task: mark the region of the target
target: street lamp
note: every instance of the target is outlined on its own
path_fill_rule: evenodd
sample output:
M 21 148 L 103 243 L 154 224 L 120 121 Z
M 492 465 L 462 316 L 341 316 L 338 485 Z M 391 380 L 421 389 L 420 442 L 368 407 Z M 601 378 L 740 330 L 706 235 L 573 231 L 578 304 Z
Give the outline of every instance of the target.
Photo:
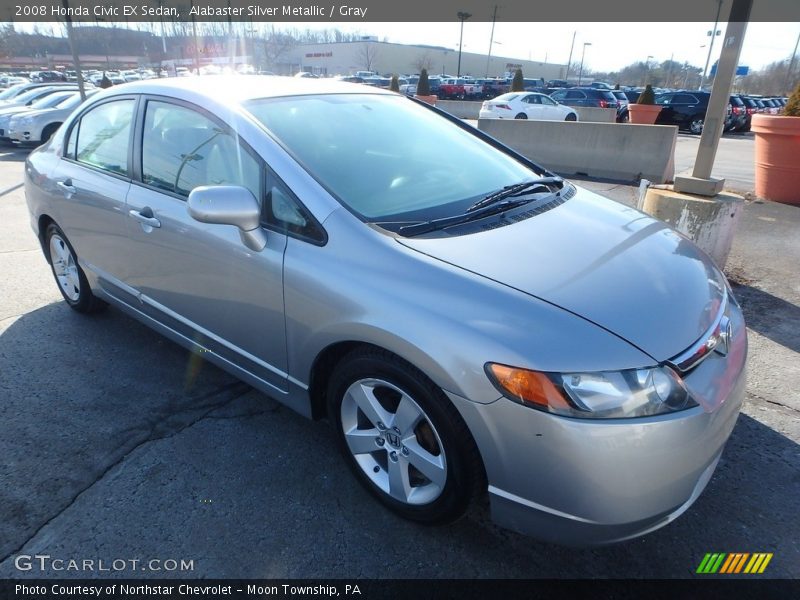
M 487 63 L 485 77 L 489 78 L 488 77 L 489 67 L 492 54 L 492 46 L 495 44 L 499 45 L 503 45 L 502 42 L 496 41 L 492 41 L 492 44 L 490 46 L 489 53 L 487 59 Z
M 646 87 L 648 81 L 649 75 L 649 69 L 650 67 L 649 63 L 650 59 L 655 58 L 651 55 L 648 55 L 646 59 L 646 70 L 643 85 L 643 87 Z
M 701 73 L 700 84 L 697 90 L 702 91 L 702 90 L 709 64 L 714 43 L 714 38 L 722 33 L 717 28 L 723 0 L 718 0 L 718 6 L 713 30 L 709 30 L 706 35 L 710 38 L 709 49 L 705 66 L 702 75 Z
M 589 42 L 584 42 L 583 45 L 581 63 L 580 67 L 579 76 L 578 87 L 582 86 L 581 85 L 584 62 L 586 46 L 589 46 L 593 44 Z
M 461 57 L 462 52 L 463 32 L 463 28 L 464 22 L 472 16 L 470 13 L 459 11 L 457 14 L 457 18 L 461 21 L 460 32 L 459 51 L 457 73 L 457 77 L 460 77 Z

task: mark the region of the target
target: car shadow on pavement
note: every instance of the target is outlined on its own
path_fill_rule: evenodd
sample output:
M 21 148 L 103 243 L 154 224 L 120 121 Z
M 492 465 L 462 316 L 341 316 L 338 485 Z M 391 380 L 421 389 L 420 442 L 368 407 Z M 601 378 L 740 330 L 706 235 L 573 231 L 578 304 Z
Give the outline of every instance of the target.
M 8 146 L 0 146 L 0 162 L 24 162 L 27 157 L 33 148 L 23 148 Z
M 196 363 L 191 354 L 113 308 L 93 317 L 78 316 L 60 301 L 30 312 L 10 324 L 0 337 L 0 387 L 4 397 L 0 410 L 0 562 L 21 550 L 64 556 L 105 558 L 159 556 L 197 558 L 191 577 L 535 578 L 540 577 L 690 578 L 706 552 L 776 552 L 768 571 L 770 576 L 799 577 L 800 559 L 795 540 L 800 539 L 798 445 L 779 432 L 749 416 L 741 415 L 714 477 L 699 501 L 674 523 L 643 538 L 597 549 L 568 549 L 500 529 L 491 523 L 485 503 L 475 508 L 462 520 L 441 527 L 425 527 L 395 517 L 360 487 L 335 449 L 333 433 L 325 423 L 309 422 L 205 362 Z M 18 573 L 7 559 L 0 576 L 43 577 L 48 573 Z M 99 576 L 94 574 L 58 572 L 49 576 Z M 35 535 L 47 523 L 45 534 Z
M 744 312 L 747 327 L 795 352 L 800 353 L 800 307 L 783 299 L 751 285 L 732 283 L 734 292 Z

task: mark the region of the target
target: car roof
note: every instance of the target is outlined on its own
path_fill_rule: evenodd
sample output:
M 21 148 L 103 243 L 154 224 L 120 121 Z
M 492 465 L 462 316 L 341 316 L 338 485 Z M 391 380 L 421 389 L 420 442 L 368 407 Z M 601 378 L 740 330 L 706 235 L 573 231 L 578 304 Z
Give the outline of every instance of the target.
M 393 92 L 367 86 L 357 87 L 352 83 L 329 79 L 320 79 L 254 75 L 202 75 L 197 77 L 152 79 L 127 83 L 110 89 L 108 95 L 139 93 L 144 94 L 165 95 L 183 99 L 211 98 L 218 102 L 241 104 L 247 100 L 274 97 L 320 94 L 344 94 L 363 93 L 393 95 Z

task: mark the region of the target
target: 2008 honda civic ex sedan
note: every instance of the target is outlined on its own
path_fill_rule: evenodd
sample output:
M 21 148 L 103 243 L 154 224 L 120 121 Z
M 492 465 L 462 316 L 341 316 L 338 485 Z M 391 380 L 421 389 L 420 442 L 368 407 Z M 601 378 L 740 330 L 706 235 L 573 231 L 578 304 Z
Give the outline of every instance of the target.
M 398 94 L 346 83 L 289 77 L 213 77 L 132 83 L 92 96 L 25 162 L 25 187 L 32 224 L 66 303 L 85 314 L 112 304 L 306 416 L 330 419 L 353 474 L 388 508 L 423 524 L 452 521 L 488 489 L 493 517 L 501 525 L 545 539 L 581 546 L 619 541 L 652 531 L 674 520 L 695 501 L 711 477 L 740 410 L 745 386 L 746 333 L 742 314 L 723 275 L 703 252 L 659 221 L 573 185 L 466 124 Z

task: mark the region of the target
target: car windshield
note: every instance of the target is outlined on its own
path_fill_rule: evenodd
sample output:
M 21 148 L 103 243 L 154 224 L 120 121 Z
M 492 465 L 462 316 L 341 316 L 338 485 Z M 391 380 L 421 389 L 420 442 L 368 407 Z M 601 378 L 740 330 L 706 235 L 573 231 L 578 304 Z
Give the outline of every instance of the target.
M 19 94 L 21 90 L 26 84 L 24 83 L 20 83 L 9 88 L 0 93 L 0 100 L 6 100 L 11 99 L 15 97 Z
M 32 100 L 49 95 L 49 90 L 44 89 L 40 88 L 34 88 L 34 89 L 23 93 L 15 97 L 14 97 L 13 101 L 17 103 L 24 104 Z
M 303 167 L 346 206 L 369 221 L 404 221 L 437 218 L 462 212 L 476 200 L 509 185 L 532 179 L 537 173 L 435 113 L 403 97 L 392 95 L 332 94 L 324 95 L 252 100 L 244 105 L 295 158 Z
M 66 99 L 71 97 L 74 92 L 58 92 L 46 96 L 38 100 L 31 104 L 31 109 L 39 109 L 50 108 L 55 106 Z
M 61 109 L 69 109 L 77 107 L 82 101 L 80 94 L 75 94 L 74 96 L 70 96 L 65 99 L 62 99 L 56 106 L 56 108 Z M 94 94 L 96 90 L 90 90 L 85 92 L 87 98 Z

